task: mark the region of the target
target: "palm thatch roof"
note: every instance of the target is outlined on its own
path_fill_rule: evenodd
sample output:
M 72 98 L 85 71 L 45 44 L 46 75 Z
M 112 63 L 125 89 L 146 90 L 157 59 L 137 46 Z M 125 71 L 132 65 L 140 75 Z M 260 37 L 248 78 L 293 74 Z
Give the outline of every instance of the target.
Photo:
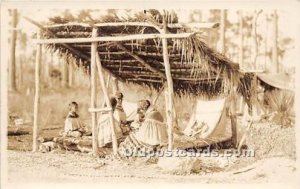
M 191 92 L 195 94 L 201 91 L 216 93 L 222 93 L 230 88 L 234 82 L 239 80 L 240 75 L 239 70 L 239 65 L 229 60 L 228 58 L 209 47 L 204 41 L 203 37 L 200 32 L 196 32 L 185 25 L 179 24 L 176 14 L 172 13 L 166 13 L 167 32 L 175 34 L 188 32 L 193 34 L 186 38 L 167 39 L 169 58 L 174 87 L 175 92 Z M 165 70 L 164 65 L 162 40 L 158 38 L 153 39 L 131 40 L 119 42 L 98 42 L 97 50 L 100 56 L 102 66 L 115 77 L 122 81 L 159 88 L 165 83 Z M 92 27 L 97 28 L 98 36 L 124 36 L 136 34 L 160 34 L 159 30 L 163 27 L 162 15 L 157 10 L 147 10 L 149 11 L 137 13 L 129 18 L 121 18 L 114 14 L 93 18 L 87 13 L 79 16 L 59 16 L 50 18 L 42 34 L 42 38 L 90 38 L 92 35 Z M 68 45 L 58 44 L 51 44 L 47 47 L 57 50 L 62 53 L 74 57 L 77 61 L 78 65 L 81 65 L 88 69 L 90 66 L 91 43 L 69 43 Z

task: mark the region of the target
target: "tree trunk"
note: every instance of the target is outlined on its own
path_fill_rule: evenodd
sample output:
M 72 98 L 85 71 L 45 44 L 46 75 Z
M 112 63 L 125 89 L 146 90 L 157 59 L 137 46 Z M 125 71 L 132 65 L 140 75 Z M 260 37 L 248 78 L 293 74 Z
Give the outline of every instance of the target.
M 17 90 L 16 81 L 16 57 L 15 53 L 16 47 L 16 39 L 17 35 L 16 31 L 17 21 L 17 11 L 18 10 L 14 9 L 10 12 L 12 13 L 11 29 L 10 52 L 10 56 L 9 73 L 9 90 L 11 91 L 15 91 Z
M 20 55 L 19 65 L 19 69 L 18 76 L 19 77 L 18 82 L 19 90 L 22 90 L 23 82 L 23 64 L 25 61 L 25 54 L 21 54 L 23 55 Z
M 62 69 L 62 86 L 66 88 L 68 87 L 69 73 L 69 68 L 68 70 L 69 66 L 68 63 L 69 59 L 66 57 L 62 63 L 63 64 L 62 67 L 63 71 Z
M 241 68 L 245 67 L 244 66 L 244 60 L 243 45 L 243 19 L 242 11 L 239 11 L 238 15 L 239 13 L 239 63 Z
M 257 62 L 258 50 L 257 33 L 257 21 L 259 14 L 263 11 L 261 10 L 257 12 L 256 10 L 254 13 L 254 15 L 252 19 L 252 27 L 253 45 L 254 45 L 252 57 L 252 62 L 254 66 L 254 69 L 258 69 Z
M 222 9 L 221 12 L 221 18 L 220 23 L 221 21 L 220 28 L 220 51 L 223 55 L 224 54 L 226 53 L 225 46 L 225 32 L 226 16 L 226 10 Z
M 74 70 L 73 63 L 72 61 L 69 61 L 68 68 L 68 86 L 71 87 L 73 86 L 73 77 L 74 73 L 73 75 Z
M 256 16 L 257 18 L 256 14 L 257 15 L 255 11 L 253 18 L 252 19 L 252 29 L 253 45 L 253 54 L 252 61 L 254 69 L 257 69 L 257 65 L 256 64 L 258 49 L 257 38 L 256 23 Z
M 45 54 L 45 56 L 43 56 L 43 64 L 44 64 L 43 66 L 44 70 L 43 68 L 44 72 L 43 74 L 44 78 L 44 81 L 48 87 L 49 83 L 49 76 L 50 78 L 49 74 L 50 76 L 49 71 L 49 63 L 46 53 L 48 54 L 48 51 L 46 51 Z
M 278 19 L 276 10 L 274 10 L 273 15 L 273 34 L 272 38 L 273 36 L 272 42 L 273 40 L 272 51 L 272 60 L 273 66 L 271 67 L 275 69 L 274 70 L 278 73 L 279 73 L 279 69 L 278 54 L 277 40 L 278 36 Z

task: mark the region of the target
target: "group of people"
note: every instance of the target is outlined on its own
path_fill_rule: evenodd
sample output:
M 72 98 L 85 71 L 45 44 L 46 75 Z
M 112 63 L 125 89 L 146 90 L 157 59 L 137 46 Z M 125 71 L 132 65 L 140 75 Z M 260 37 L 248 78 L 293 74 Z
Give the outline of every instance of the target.
M 101 113 L 98 123 L 97 135 L 99 152 L 102 153 L 104 149 L 111 146 L 113 138 L 112 137 L 112 127 L 113 129 L 119 145 L 119 153 L 123 155 L 127 149 L 133 147 L 137 149 L 142 148 L 148 148 L 153 149 L 167 145 L 167 129 L 162 116 L 160 112 L 155 109 L 151 104 L 149 100 L 140 100 L 137 107 L 136 116 L 133 120 L 127 120 L 127 116 L 122 105 L 124 96 L 121 92 L 117 92 L 114 96 L 110 98 L 110 104 L 112 108 L 113 118 L 112 120 L 110 116 L 108 112 Z M 63 135 L 73 137 L 79 137 L 85 134 L 87 131 L 86 127 L 80 122 L 78 112 L 78 105 L 75 101 L 69 104 L 69 112 L 65 122 L 65 127 Z

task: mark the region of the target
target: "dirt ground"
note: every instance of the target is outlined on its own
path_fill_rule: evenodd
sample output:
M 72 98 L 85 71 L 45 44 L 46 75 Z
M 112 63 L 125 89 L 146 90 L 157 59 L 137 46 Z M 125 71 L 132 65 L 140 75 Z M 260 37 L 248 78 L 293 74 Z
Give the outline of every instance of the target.
M 254 157 L 244 157 L 227 159 L 215 158 L 214 161 L 217 162 L 214 167 L 209 166 L 206 161 L 201 161 L 202 171 L 195 173 L 175 173 L 164 170 L 158 166 L 157 162 L 153 162 L 142 159 L 131 161 L 122 162 L 111 158 L 102 159 L 93 157 L 89 154 L 85 153 L 72 152 L 50 153 L 31 153 L 28 149 L 28 144 L 24 146 L 24 141 L 31 139 L 30 135 L 19 136 L 20 143 L 18 149 L 23 144 L 25 149 L 11 150 L 8 151 L 8 177 L 10 183 L 27 182 L 57 182 L 61 183 L 70 182 L 113 182 L 117 181 L 126 182 L 154 182 L 199 183 L 255 183 L 278 182 L 292 182 L 296 180 L 296 172 L 295 137 L 294 128 L 282 128 L 279 126 L 266 123 L 256 124 L 251 130 L 247 143 L 249 149 L 254 149 L 256 153 Z M 13 144 L 12 141 L 16 142 L 16 136 L 9 137 L 9 144 Z M 49 130 L 55 134 L 57 129 Z
M 9 166 L 8 175 L 10 183 L 23 182 L 56 182 L 60 183 L 67 182 L 109 182 L 113 181 L 132 182 L 157 182 L 200 183 L 246 183 L 285 182 L 291 182 L 295 181 L 295 161 L 291 159 L 283 157 L 270 158 L 258 161 L 255 163 L 234 171 L 224 171 L 202 174 L 176 175 L 166 173 L 155 164 L 148 163 L 141 161 L 129 163 L 125 163 L 116 161 L 107 162 L 103 163 L 103 160 L 96 159 L 90 156 L 81 154 L 47 154 L 24 152 L 8 151 Z
M 205 160 L 200 158 L 200 165 L 201 169 L 197 173 L 173 172 L 167 171 L 161 168 L 157 162 L 153 162 L 142 159 L 135 161 L 120 162 L 111 158 L 103 159 L 93 157 L 86 153 L 63 152 L 59 153 L 30 153 L 32 144 L 32 129 L 30 125 L 29 134 L 25 135 L 8 137 L 8 183 L 53 182 L 65 183 L 100 182 L 147 182 L 192 183 L 252 183 L 281 182 L 293 182 L 296 178 L 296 152 L 295 127 L 283 128 L 279 125 L 275 125 L 267 122 L 261 122 L 253 125 L 250 131 L 246 143 L 249 149 L 255 150 L 255 157 L 223 158 L 210 157 Z M 68 102 L 73 100 L 78 101 L 81 105 L 80 114 L 83 118 L 89 118 L 88 108 L 89 97 L 82 98 L 83 94 L 78 91 L 71 90 L 62 94 L 50 94 L 42 99 L 43 106 L 48 108 L 41 108 L 41 124 L 40 136 L 57 136 L 63 125 L 64 118 L 67 112 L 65 104 L 56 102 Z M 25 120 L 32 121 L 32 102 L 33 98 L 31 96 L 25 97 L 21 95 L 10 95 L 9 103 L 9 110 Z M 183 105 L 180 109 L 179 115 L 185 115 L 189 110 Z M 239 124 L 238 133 L 242 133 L 243 125 Z M 209 165 L 209 161 L 214 161 L 214 166 Z M 182 105 L 181 101 L 177 102 Z

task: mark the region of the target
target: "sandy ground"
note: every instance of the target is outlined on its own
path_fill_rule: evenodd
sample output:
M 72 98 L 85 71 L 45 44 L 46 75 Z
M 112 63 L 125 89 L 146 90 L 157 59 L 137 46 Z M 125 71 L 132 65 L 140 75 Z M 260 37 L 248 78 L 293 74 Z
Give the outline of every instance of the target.
M 201 172 L 188 174 L 169 172 L 164 169 L 161 169 L 157 163 L 143 160 L 121 162 L 110 158 L 105 159 L 95 158 L 88 154 L 84 153 L 65 152 L 59 153 L 30 153 L 32 137 L 31 135 L 13 136 L 8 137 L 8 179 L 9 183 L 28 183 L 32 182 L 59 183 L 78 183 L 87 182 L 91 183 L 110 182 L 126 182 L 130 183 L 134 182 L 153 183 L 200 183 L 204 184 L 209 183 L 269 183 L 274 182 L 291 183 L 296 180 L 296 156 L 295 127 L 283 128 L 279 125 L 276 125 L 265 122 L 256 124 L 251 128 L 246 143 L 249 149 L 255 149 L 255 157 L 245 157 L 229 159 L 218 159 L 211 157 L 210 160 L 215 161 L 215 166 L 211 167 L 204 161 L 200 162 L 201 168 Z M 42 131 L 42 135 L 49 136 L 56 136 L 60 128 L 52 127 Z
M 176 175 L 165 172 L 159 168 L 157 164 L 142 161 L 128 162 L 126 163 L 115 160 L 106 160 L 95 158 L 87 154 L 74 154 L 69 153 L 63 154 L 47 154 L 26 152 L 8 151 L 8 173 L 9 183 L 30 182 L 54 182 L 58 183 L 73 182 L 119 182 L 154 182 L 199 183 L 254 183 L 277 182 L 292 182 L 296 180 L 296 174 L 295 161 L 286 157 L 276 157 L 260 160 L 254 163 L 239 169 L 233 170 L 226 168 L 219 172 L 182 175 Z

